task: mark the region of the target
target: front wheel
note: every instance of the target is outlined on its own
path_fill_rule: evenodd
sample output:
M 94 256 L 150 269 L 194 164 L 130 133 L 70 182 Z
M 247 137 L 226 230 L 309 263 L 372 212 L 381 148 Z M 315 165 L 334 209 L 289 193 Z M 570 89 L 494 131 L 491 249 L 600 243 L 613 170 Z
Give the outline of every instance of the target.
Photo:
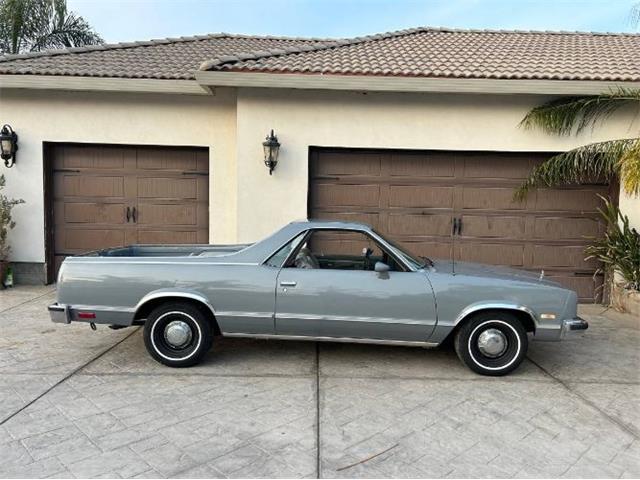
M 523 326 L 516 316 L 507 312 L 488 312 L 477 314 L 467 321 L 462 326 L 456 333 L 454 340 L 454 345 L 457 355 L 464 364 L 472 370 L 482 375 L 497 376 L 505 375 L 517 368 L 525 357 L 528 347 L 528 339 L 527 334 Z
M 211 325 L 205 315 L 196 307 L 187 303 L 174 302 L 161 305 L 153 310 L 146 320 L 144 328 L 144 341 L 147 351 L 156 361 L 171 367 L 188 367 L 199 363 L 212 346 L 213 336 Z

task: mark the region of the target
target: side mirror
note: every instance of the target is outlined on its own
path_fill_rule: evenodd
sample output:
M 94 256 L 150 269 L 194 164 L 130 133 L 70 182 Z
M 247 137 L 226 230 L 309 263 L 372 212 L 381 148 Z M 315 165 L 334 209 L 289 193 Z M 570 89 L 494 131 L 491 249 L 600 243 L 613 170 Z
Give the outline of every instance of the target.
M 376 262 L 374 267 L 374 271 L 378 273 L 386 273 L 390 271 L 390 267 L 386 264 L 380 261 Z

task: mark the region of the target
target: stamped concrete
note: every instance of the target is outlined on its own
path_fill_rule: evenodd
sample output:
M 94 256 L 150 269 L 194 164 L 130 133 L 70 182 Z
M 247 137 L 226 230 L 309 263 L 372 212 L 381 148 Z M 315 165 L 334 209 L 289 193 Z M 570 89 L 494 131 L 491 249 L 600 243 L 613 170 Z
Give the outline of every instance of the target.
M 592 328 L 563 343 L 532 343 L 527 361 L 510 377 L 483 378 L 467 370 L 449 349 L 428 350 L 381 346 L 219 339 L 203 363 L 191 369 L 168 369 L 147 357 L 139 328 L 91 331 L 86 325 L 54 325 L 48 319 L 45 306 L 54 299 L 50 288 L 18 287 L 0 295 L 0 477 L 197 477 L 571 477 L 640 477 L 640 320 L 592 306 L 581 308 Z

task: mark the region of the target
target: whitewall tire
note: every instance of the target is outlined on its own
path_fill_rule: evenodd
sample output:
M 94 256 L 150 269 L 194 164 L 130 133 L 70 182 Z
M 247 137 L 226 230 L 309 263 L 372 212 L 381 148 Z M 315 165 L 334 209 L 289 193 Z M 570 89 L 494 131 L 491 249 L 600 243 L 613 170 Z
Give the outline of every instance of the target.
M 505 375 L 516 369 L 525 358 L 528 347 L 528 340 L 527 333 L 522 324 L 516 316 L 508 312 L 492 311 L 488 312 L 481 312 L 466 320 L 456 333 L 454 340 L 454 346 L 457 354 L 461 361 L 472 370 L 482 375 L 497 376 Z

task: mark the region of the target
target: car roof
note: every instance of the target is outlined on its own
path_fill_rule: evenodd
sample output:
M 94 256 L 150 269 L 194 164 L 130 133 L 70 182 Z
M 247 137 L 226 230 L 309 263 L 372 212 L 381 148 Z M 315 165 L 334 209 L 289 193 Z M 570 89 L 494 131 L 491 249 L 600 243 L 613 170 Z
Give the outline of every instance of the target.
M 359 222 L 348 222 L 335 220 L 313 219 L 306 219 L 292 222 L 292 224 L 300 226 L 306 229 L 313 228 L 329 228 L 353 230 L 360 230 L 371 231 L 372 227 L 367 224 Z

